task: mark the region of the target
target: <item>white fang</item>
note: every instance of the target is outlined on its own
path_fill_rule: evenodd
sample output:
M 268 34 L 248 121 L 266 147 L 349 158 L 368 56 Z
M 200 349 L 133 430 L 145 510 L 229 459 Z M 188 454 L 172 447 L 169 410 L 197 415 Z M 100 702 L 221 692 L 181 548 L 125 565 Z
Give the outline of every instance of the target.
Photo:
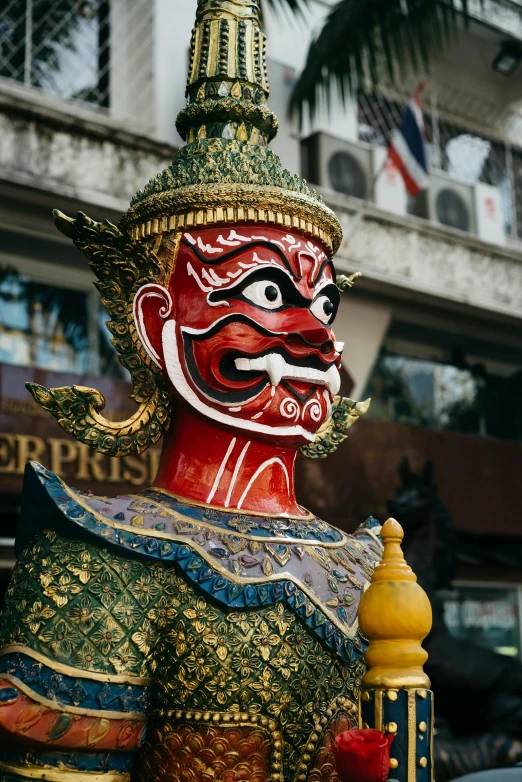
M 290 364 L 278 353 L 273 353 L 264 356 L 252 359 L 242 357 L 235 359 L 235 366 L 240 371 L 265 371 L 269 376 L 272 386 L 277 386 L 283 378 L 289 378 L 314 384 L 326 386 L 334 397 L 340 390 L 340 373 L 335 365 L 324 371 L 309 367 L 301 367 Z

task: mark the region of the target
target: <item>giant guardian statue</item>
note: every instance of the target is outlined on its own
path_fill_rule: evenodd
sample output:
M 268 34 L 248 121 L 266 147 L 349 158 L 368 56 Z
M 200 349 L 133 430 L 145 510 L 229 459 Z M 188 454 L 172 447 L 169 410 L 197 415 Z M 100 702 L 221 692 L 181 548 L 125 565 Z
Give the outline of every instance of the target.
M 29 390 L 65 431 L 98 452 L 115 457 L 142 453 L 163 437 L 161 464 L 153 487 L 133 496 L 107 497 L 79 492 L 37 463 L 27 465 L 17 563 L 0 620 L 0 779 L 57 782 L 335 782 L 335 738 L 352 727 L 375 728 L 394 736 L 389 776 L 402 782 L 428 782 L 431 778 L 431 697 L 420 642 L 430 628 L 430 606 L 402 557 L 399 524 L 368 521 L 350 536 L 300 507 L 294 491 L 295 460 L 328 456 L 368 405 L 339 397 L 342 346 L 332 330 L 341 292 L 352 280 L 336 277 L 332 259 L 341 242 L 341 225 L 334 214 L 301 178 L 288 172 L 268 146 L 277 132 L 277 120 L 267 106 L 268 86 L 258 0 L 199 0 L 191 47 L 186 106 L 176 124 L 186 143 L 167 168 L 137 193 L 119 225 L 55 213 L 56 226 L 85 254 L 95 275 L 119 359 L 131 374 L 136 413 L 121 423 L 104 418 L 105 399 L 96 390 L 78 386 L 50 390 L 31 384 Z

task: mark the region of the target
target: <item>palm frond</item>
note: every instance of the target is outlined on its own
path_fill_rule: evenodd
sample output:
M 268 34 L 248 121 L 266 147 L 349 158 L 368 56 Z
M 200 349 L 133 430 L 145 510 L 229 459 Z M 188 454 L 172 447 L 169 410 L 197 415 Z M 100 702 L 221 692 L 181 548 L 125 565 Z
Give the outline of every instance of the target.
M 325 95 L 328 106 L 331 86 L 336 86 L 343 102 L 349 92 L 353 94 L 368 77 L 375 86 L 383 74 L 392 84 L 404 77 L 408 70 L 421 71 L 427 69 L 434 58 L 457 36 L 459 15 L 469 20 L 468 0 L 365 0 L 340 0 L 329 14 L 321 31 L 311 44 L 304 69 L 294 88 L 290 108 L 291 115 L 297 113 L 301 122 L 305 105 L 312 120 L 315 115 L 320 97 Z M 266 0 L 273 3 L 280 0 Z
M 301 13 L 303 9 L 303 6 L 307 5 L 309 0 L 262 0 L 261 7 L 265 4 L 272 9 L 276 11 L 280 9 L 289 8 L 292 12 L 297 13 Z

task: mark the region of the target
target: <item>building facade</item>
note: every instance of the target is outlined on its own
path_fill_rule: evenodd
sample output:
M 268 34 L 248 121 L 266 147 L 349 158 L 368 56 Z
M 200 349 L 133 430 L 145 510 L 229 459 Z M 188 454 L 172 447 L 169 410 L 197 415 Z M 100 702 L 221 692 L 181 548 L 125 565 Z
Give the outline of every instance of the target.
M 345 390 L 357 399 L 372 395 L 372 413 L 353 430 L 352 441 L 327 471 L 309 466 L 301 472 L 304 498 L 331 521 L 349 527 L 370 511 L 381 516 L 396 489 L 398 464 L 407 456 L 416 471 L 431 457 L 441 494 L 462 536 L 515 536 L 517 523 L 512 510 L 522 499 L 518 476 L 522 450 L 522 417 L 517 403 L 522 387 L 522 64 L 517 68 L 522 37 L 522 3 L 504 0 L 471 3 L 473 19 L 427 74 L 410 74 L 399 87 L 364 88 L 343 107 L 334 92 L 330 112 L 321 107 L 313 122 L 287 118 L 289 98 L 309 45 L 333 3 L 329 0 L 312 0 L 301 18 L 265 10 L 272 108 L 280 118 L 280 131 L 272 146 L 290 170 L 304 173 L 340 217 L 346 237 L 336 260 L 339 272 L 362 271 L 364 276 L 341 304 L 335 332 L 344 345 Z M 97 456 L 69 440 L 30 400 L 23 383 L 30 379 L 49 387 L 79 383 L 101 388 L 115 416 L 132 409 L 124 370 L 117 363 L 84 259 L 53 226 L 51 209 L 117 222 L 133 194 L 167 164 L 181 141 L 175 130 L 175 116 L 183 106 L 189 42 L 197 1 L 193 0 L 62 0 L 50 4 L 25 0 L 7 0 L 0 13 L 0 566 L 8 570 L 13 560 L 12 544 L 25 460 L 35 458 L 71 482 L 104 493 L 116 493 L 151 483 L 158 453 L 120 464 Z M 461 629 L 466 585 L 487 576 L 491 585 L 500 584 L 499 599 L 481 596 L 478 619 L 462 622 L 477 630 L 499 628 L 492 645 L 520 652 L 518 622 L 520 590 L 516 556 L 511 570 L 476 553 L 461 571 L 462 593 L 452 598 L 452 620 Z M 412 202 L 398 173 L 386 160 L 386 145 L 418 81 L 423 81 L 422 99 L 431 170 L 430 189 Z

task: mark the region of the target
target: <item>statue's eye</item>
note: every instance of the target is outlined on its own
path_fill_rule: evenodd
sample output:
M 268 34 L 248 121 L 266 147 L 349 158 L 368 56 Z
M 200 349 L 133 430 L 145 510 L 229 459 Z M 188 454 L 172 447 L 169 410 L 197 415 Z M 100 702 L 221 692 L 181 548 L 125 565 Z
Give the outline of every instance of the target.
M 279 286 L 274 282 L 270 280 L 259 280 L 245 287 L 242 291 L 244 297 L 253 303 L 265 309 L 273 310 L 280 308 L 283 304 L 283 298 Z
M 315 299 L 311 305 L 310 309 L 313 315 L 324 324 L 327 325 L 333 321 L 336 311 L 336 305 L 329 296 L 323 295 Z

